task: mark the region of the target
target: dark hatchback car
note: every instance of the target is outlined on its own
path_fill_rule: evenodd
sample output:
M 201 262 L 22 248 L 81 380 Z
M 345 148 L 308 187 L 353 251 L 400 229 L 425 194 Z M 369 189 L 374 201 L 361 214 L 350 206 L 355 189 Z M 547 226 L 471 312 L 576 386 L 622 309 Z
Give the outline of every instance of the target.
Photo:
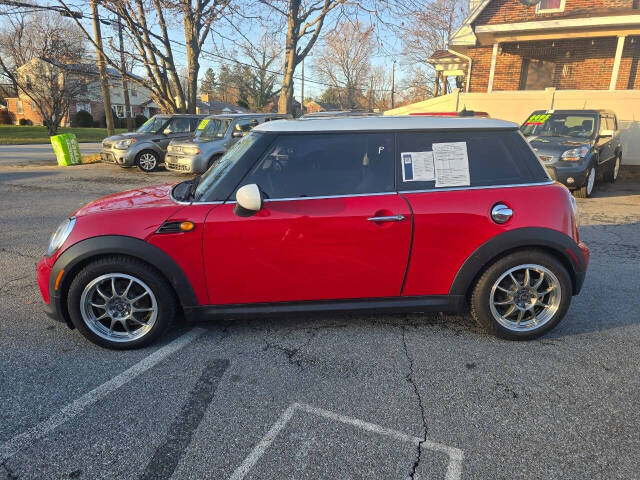
M 614 182 L 617 178 L 622 158 L 622 149 L 616 115 L 610 110 L 539 110 L 532 113 L 521 127 L 521 130 L 544 164 L 552 178 L 562 183 L 572 190 L 575 196 L 584 198 L 592 195 L 598 177 L 603 177 L 605 181 Z
M 113 163 L 123 167 L 138 166 L 143 172 L 151 172 L 157 169 L 160 163 L 164 161 L 167 147 L 172 140 L 186 139 L 193 136 L 198 125 L 205 115 L 176 114 L 172 115 L 155 115 L 141 126 L 137 131 L 108 137 L 103 140 L 100 154 L 102 162 Z

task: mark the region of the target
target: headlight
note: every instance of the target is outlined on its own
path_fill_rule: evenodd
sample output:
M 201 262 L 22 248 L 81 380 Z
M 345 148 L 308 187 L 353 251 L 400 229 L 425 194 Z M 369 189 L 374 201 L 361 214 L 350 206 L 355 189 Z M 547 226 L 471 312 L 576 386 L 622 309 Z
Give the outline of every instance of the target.
M 198 147 L 192 146 L 188 146 L 183 148 L 183 152 L 188 155 L 196 155 L 200 153 L 200 149 Z
M 589 153 L 590 149 L 590 145 L 582 145 L 580 147 L 565 151 L 561 156 L 561 160 L 566 161 L 579 161 L 585 157 Z
M 50 237 L 49 244 L 47 250 L 47 255 L 50 256 L 54 254 L 62 245 L 66 240 L 73 229 L 76 221 L 75 217 L 64 220 Z
M 136 142 L 136 138 L 132 138 L 128 139 L 120 140 L 114 143 L 114 148 L 119 149 L 124 149 L 122 150 L 129 148 L 129 146 Z

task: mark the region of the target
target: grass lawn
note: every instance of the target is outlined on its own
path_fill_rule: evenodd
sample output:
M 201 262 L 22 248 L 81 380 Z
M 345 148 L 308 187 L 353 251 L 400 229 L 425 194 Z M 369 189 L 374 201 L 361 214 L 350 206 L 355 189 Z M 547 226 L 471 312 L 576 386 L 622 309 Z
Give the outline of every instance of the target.
M 29 144 L 50 143 L 46 127 L 42 126 L 26 126 L 0 125 L 0 145 L 5 144 Z M 100 142 L 107 136 L 107 132 L 106 128 L 58 128 L 58 134 L 67 133 L 71 133 L 75 134 L 79 142 Z M 116 129 L 116 133 L 121 133 L 126 131 L 126 129 Z

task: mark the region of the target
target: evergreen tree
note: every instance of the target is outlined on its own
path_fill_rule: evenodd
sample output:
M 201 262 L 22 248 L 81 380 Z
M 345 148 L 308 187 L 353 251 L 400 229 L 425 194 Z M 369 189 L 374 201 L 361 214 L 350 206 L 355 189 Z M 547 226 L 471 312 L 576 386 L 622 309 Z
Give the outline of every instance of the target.
M 212 68 L 208 67 L 206 71 L 200 85 L 200 93 L 204 94 L 208 94 L 212 96 L 214 95 L 216 88 L 216 82 L 215 73 Z

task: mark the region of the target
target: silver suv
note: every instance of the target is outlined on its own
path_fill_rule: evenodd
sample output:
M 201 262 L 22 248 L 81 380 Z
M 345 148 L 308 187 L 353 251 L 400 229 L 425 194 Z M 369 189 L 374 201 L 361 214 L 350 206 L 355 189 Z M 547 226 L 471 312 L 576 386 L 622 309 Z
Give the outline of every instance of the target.
M 271 113 L 266 114 L 249 114 L 215 115 L 209 116 L 202 120 L 198 126 L 194 137 L 187 139 L 174 140 L 169 144 L 165 161 L 165 166 L 168 170 L 181 173 L 203 173 L 223 155 L 236 141 L 244 136 L 256 125 L 273 120 L 291 118 L 290 115 Z
M 155 115 L 141 126 L 137 131 L 105 138 L 102 143 L 101 160 L 108 163 L 113 163 L 123 167 L 137 166 L 145 172 L 151 172 L 157 169 L 160 163 L 164 160 L 166 148 L 171 140 L 186 139 L 192 136 L 204 115 L 173 114 L 175 115 Z

